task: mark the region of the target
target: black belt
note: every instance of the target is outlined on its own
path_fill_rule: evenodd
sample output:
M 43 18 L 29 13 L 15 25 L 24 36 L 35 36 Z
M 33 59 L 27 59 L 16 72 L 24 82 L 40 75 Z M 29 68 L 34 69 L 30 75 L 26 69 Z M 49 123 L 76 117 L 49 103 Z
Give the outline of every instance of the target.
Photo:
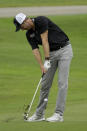
M 54 50 L 54 48 L 52 49 L 51 47 L 50 51 L 52 51 L 50 52 L 58 50 L 70 44 L 70 42 L 68 41 L 62 44 L 61 42 L 61 45 L 56 47 Z

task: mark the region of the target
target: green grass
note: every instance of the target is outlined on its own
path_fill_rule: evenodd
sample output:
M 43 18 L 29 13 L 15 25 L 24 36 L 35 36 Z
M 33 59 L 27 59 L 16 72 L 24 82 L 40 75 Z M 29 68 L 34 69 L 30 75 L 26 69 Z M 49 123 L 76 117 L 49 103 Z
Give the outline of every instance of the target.
M 23 6 L 23 7 L 26 6 L 53 6 L 68 5 L 87 5 L 87 0 L 36 0 L 38 1 L 34 0 L 0 0 L 0 7 L 14 7 L 18 6 L 16 7 Z
M 15 28 L 13 24 L 12 23 L 12 18 L 7 19 L 7 18 L 0 19 L 0 131 L 10 131 L 8 130 L 16 131 L 14 130 L 19 131 L 19 130 L 24 131 L 30 131 L 28 130 L 35 131 L 49 131 L 47 130 L 54 131 L 52 130 L 58 131 L 56 130 L 63 131 L 78 131 L 87 130 L 87 43 L 87 24 L 86 19 L 87 21 L 87 15 L 71 15 L 73 16 L 67 15 L 69 16 L 50 16 L 49 18 L 51 19 L 57 24 L 67 33 L 70 38 L 72 45 L 74 53 L 74 57 L 71 64 L 70 74 L 69 81 L 69 86 L 67 100 L 66 105 L 66 109 L 64 115 L 64 120 L 66 120 L 62 123 L 49 123 L 45 122 L 35 123 L 27 123 L 23 121 L 22 116 L 24 103 L 27 103 L 26 104 L 31 101 L 33 95 L 41 75 L 41 73 L 39 67 L 32 54 L 32 51 L 27 41 L 25 36 L 25 32 L 19 31 L 21 32 L 16 33 L 14 32 Z M 54 110 L 57 92 L 57 72 L 56 74 L 53 83 L 53 85 L 50 93 L 48 105 L 46 112 L 46 117 L 51 116 Z M 34 112 L 37 105 L 39 93 L 39 90 L 33 106 L 31 114 Z

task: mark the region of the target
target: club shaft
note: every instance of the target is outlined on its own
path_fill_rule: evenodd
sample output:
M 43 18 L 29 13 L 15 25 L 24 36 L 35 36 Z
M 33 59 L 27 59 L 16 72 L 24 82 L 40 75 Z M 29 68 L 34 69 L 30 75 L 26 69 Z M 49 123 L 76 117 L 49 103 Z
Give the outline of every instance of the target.
M 31 102 L 30 105 L 30 106 L 27 113 L 29 114 L 30 111 L 33 103 L 38 90 L 42 80 L 42 78 L 41 78 L 38 84 L 35 92 Z

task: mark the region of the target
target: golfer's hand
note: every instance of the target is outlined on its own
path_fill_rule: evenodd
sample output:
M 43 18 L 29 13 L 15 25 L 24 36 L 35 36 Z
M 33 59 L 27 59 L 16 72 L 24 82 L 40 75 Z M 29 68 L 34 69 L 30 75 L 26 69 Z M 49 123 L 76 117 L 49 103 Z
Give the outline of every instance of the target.
M 44 67 L 47 71 L 51 66 L 50 60 L 45 60 L 44 65 Z

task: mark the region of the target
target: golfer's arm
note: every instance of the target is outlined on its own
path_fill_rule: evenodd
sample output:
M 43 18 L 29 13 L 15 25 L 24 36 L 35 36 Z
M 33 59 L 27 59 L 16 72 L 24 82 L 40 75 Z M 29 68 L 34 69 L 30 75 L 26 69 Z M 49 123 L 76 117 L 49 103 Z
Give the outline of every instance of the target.
M 48 57 L 49 57 L 49 49 L 48 36 L 48 29 L 47 31 L 41 34 L 42 43 L 44 52 L 45 58 Z
M 40 66 L 41 68 L 43 65 L 42 58 L 40 53 L 39 50 L 40 49 L 35 49 L 32 51 L 36 59 Z

